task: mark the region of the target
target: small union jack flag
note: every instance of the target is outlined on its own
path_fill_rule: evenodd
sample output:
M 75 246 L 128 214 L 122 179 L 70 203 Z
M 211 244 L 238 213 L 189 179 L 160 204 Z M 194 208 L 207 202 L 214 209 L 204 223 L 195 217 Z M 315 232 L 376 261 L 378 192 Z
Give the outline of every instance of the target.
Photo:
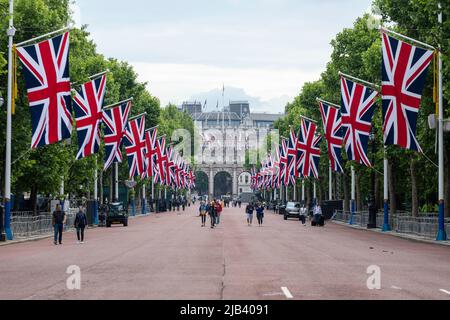
M 166 145 L 165 136 L 164 136 L 157 140 L 157 145 L 155 159 L 156 163 L 155 164 L 155 170 L 154 183 L 159 183 L 160 185 L 164 185 L 166 180 L 165 164 L 167 160 L 166 150 L 165 143 Z
M 319 104 L 325 133 L 325 137 L 327 141 L 328 147 L 328 153 L 331 167 L 334 172 L 344 172 L 341 164 L 342 160 L 342 154 L 341 156 L 343 142 L 342 121 L 341 117 L 340 110 L 320 100 Z
M 92 155 L 98 153 L 100 142 L 100 128 L 102 120 L 102 109 L 106 86 L 106 74 L 100 77 L 82 85 L 80 89 L 75 90 L 75 95 L 73 99 L 76 122 L 78 143 L 79 147 L 76 158 L 78 160 Z
M 319 178 L 319 174 L 318 170 L 320 158 L 320 145 L 322 138 L 319 134 L 318 137 L 315 133 L 317 128 L 316 124 L 303 118 L 302 118 L 297 145 L 298 155 L 298 160 L 297 164 L 299 172 L 303 177 L 313 177 L 317 179 Z
M 104 131 L 105 153 L 105 159 L 104 170 L 108 169 L 112 163 L 118 162 L 121 163 L 122 161 L 122 154 L 120 149 L 122 144 L 122 139 L 124 135 L 126 125 L 131 108 L 131 101 L 128 101 L 110 109 L 103 110 L 103 123 L 105 124 Z
M 152 177 L 154 177 L 155 173 L 154 174 L 155 166 L 155 158 L 157 146 L 157 138 L 158 128 L 156 127 L 146 131 L 145 135 L 146 151 L 146 177 L 150 179 Z
M 365 165 L 368 167 L 372 167 L 367 155 L 369 139 L 375 107 L 375 103 L 378 93 L 372 89 L 363 85 L 341 77 L 341 93 L 342 101 L 341 105 L 342 127 L 344 130 L 344 141 L 348 159 Z
M 174 151 L 172 146 L 169 146 L 169 148 L 167 148 L 167 160 L 165 164 L 166 180 L 165 182 L 167 186 L 173 187 L 176 186 L 176 182 L 174 168 L 175 170 L 176 165 L 174 161 Z
M 129 174 L 130 178 L 140 176 L 138 177 L 144 178 L 146 173 L 145 168 L 145 156 L 146 152 L 145 135 L 145 114 L 137 118 L 132 120 L 128 122 L 124 136 L 124 143 L 127 155 L 129 166 Z
M 32 138 L 31 145 L 32 149 L 46 145 L 53 144 L 71 137 L 72 126 L 71 105 L 71 92 L 69 72 L 69 32 L 48 40 L 29 46 L 17 48 L 17 54 L 22 64 L 27 90 L 32 122 Z
M 299 173 L 297 165 L 298 161 L 298 152 L 297 148 L 298 144 L 298 137 L 292 128 L 291 127 L 290 133 L 287 156 L 288 156 L 289 175 L 292 176 L 292 184 L 295 185 L 295 180 L 298 176 L 299 178 Z
M 385 145 L 397 145 L 403 148 L 423 152 L 417 140 L 416 135 L 417 116 L 420 107 L 421 99 L 429 66 L 433 57 L 433 51 L 427 50 L 417 47 L 396 39 L 382 32 L 382 49 L 383 53 L 382 74 L 382 105 L 384 122 L 383 127 Z

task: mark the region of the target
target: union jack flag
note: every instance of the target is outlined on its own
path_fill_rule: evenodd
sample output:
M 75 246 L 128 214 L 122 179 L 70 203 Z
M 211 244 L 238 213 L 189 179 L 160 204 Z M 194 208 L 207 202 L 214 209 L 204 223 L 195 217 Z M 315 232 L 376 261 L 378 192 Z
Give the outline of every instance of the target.
M 396 39 L 382 32 L 382 49 L 383 53 L 382 74 L 382 89 L 383 129 L 385 145 L 397 145 L 403 148 L 423 152 L 417 140 L 416 135 L 417 116 L 420 106 L 422 94 L 429 66 L 433 57 L 433 51 L 422 49 Z
M 319 174 L 318 169 L 320 158 L 320 145 L 322 138 L 320 135 L 315 135 L 317 127 L 316 124 L 303 118 L 302 118 L 297 145 L 298 155 L 298 160 L 297 164 L 299 172 L 303 177 L 314 177 L 317 179 L 319 178 Z
M 251 172 L 251 182 L 250 186 L 252 190 L 256 190 L 256 171 L 255 167 L 252 167 Z
M 342 121 L 341 117 L 340 110 L 336 108 L 331 106 L 327 103 L 320 101 L 319 104 L 325 133 L 325 137 L 327 141 L 328 147 L 328 153 L 331 167 L 334 172 L 344 172 L 341 164 L 342 160 L 342 146 L 343 142 Z
M 167 160 L 166 150 L 165 143 L 166 145 L 165 136 L 164 136 L 157 140 L 156 156 L 155 154 L 156 159 L 155 168 L 154 183 L 159 183 L 160 185 L 164 185 L 166 180 L 165 164 Z
M 155 126 L 155 128 L 150 129 L 145 132 L 146 154 L 146 165 L 145 163 L 146 171 L 146 177 L 149 178 L 154 176 L 155 164 L 155 158 L 157 146 L 157 134 L 158 130 Z
M 289 174 L 289 170 L 288 151 L 288 143 L 286 139 L 282 139 L 280 149 L 280 164 L 279 179 L 281 183 L 285 186 L 288 186 L 293 177 Z
M 341 93 L 342 101 L 341 105 L 342 127 L 344 130 L 344 141 L 348 159 L 365 165 L 368 167 L 372 167 L 367 155 L 367 150 L 369 141 L 369 137 L 372 126 L 372 120 L 375 108 L 375 103 L 378 93 L 370 88 L 342 77 L 341 78 Z
M 295 180 L 298 176 L 299 178 L 299 173 L 297 165 L 298 161 L 298 153 L 297 149 L 298 145 L 298 137 L 292 128 L 291 127 L 289 141 L 287 153 L 288 159 L 289 165 L 288 163 L 289 169 L 289 176 L 291 176 L 292 185 L 295 185 Z
M 75 95 L 73 99 L 76 122 L 78 143 L 79 147 L 76 158 L 78 160 L 82 158 L 88 157 L 98 152 L 100 143 L 100 128 L 102 120 L 102 109 L 106 86 L 106 74 L 96 79 L 82 85 L 80 89 L 75 90 Z
M 175 170 L 176 165 L 174 161 L 174 153 L 173 148 L 174 147 L 170 146 L 167 149 L 167 160 L 165 164 L 166 178 L 166 182 L 165 180 L 166 185 L 172 187 L 176 186 L 176 182 L 174 168 Z
M 31 145 L 32 149 L 46 145 L 53 144 L 71 137 L 72 126 L 71 105 L 71 93 L 69 71 L 69 32 L 48 40 L 29 46 L 17 48 L 17 54 L 23 66 L 23 72 L 26 84 L 31 116 L 32 126 L 32 138 Z
M 104 131 L 105 153 L 105 160 L 104 169 L 105 171 L 109 168 L 111 164 L 117 162 L 122 163 L 122 154 L 120 148 L 121 148 L 122 140 L 125 132 L 125 128 L 128 120 L 128 116 L 130 112 L 132 103 L 128 101 L 110 109 L 103 110 L 103 123 L 105 124 Z
M 124 138 L 124 143 L 128 159 L 129 167 L 130 171 L 129 172 L 130 178 L 138 176 L 144 178 L 146 174 L 145 165 L 146 146 L 145 139 L 145 114 L 139 117 L 128 122 L 125 133 Z

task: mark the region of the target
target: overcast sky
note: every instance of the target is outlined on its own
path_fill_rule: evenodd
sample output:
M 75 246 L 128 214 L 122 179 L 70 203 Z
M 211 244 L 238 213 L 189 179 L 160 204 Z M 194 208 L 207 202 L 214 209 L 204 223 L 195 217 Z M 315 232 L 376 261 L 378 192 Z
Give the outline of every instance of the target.
M 225 101 L 250 98 L 255 101 L 252 109 L 262 111 L 283 112 L 285 103 L 296 96 L 304 82 L 317 80 L 329 59 L 331 53 L 330 40 L 343 28 L 352 26 L 355 19 L 369 9 L 372 0 L 175 0 L 76 0 L 75 15 L 78 24 L 87 24 L 92 37 L 98 47 L 98 51 L 108 57 L 113 57 L 130 62 L 139 74 L 140 80 L 149 82 L 149 91 L 160 99 L 163 107 L 169 102 L 179 104 L 184 100 L 208 98 L 208 108 L 215 108 L 217 103 L 211 100 L 217 92 L 217 99 L 222 100 L 221 91 L 223 84 L 231 90 L 225 91 Z

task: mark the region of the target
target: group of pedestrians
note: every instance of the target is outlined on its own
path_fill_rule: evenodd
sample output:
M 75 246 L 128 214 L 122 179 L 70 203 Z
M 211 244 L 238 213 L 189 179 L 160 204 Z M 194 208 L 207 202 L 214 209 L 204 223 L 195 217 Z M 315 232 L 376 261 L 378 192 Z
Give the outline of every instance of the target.
M 217 200 L 215 199 L 209 203 L 204 201 L 203 200 L 200 204 L 199 210 L 199 214 L 201 218 L 201 226 L 204 227 L 206 226 L 206 219 L 207 215 L 209 215 L 211 223 L 211 227 L 212 229 L 216 227 L 216 226 L 220 224 L 220 217 L 223 210 L 223 205 Z
M 59 244 L 62 245 L 62 235 L 64 230 L 64 226 L 67 221 L 67 217 L 65 213 L 62 209 L 60 204 L 57 204 L 56 209 L 52 215 L 52 223 L 54 230 L 54 244 L 57 245 Z M 88 224 L 87 217 L 84 209 L 81 205 L 75 217 L 74 226 L 76 230 L 77 238 L 77 244 L 84 243 L 84 231 Z
M 246 207 L 245 211 L 246 213 L 248 226 L 252 226 L 254 213 L 256 210 L 257 221 L 258 219 L 258 225 L 261 226 L 263 225 L 264 211 L 264 207 L 261 203 L 257 203 L 256 205 L 252 203 L 249 203 Z

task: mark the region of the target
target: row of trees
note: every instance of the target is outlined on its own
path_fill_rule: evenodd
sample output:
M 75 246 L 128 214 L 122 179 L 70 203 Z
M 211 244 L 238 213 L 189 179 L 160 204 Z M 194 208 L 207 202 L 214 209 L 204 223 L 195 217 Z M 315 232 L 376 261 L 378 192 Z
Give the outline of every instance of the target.
M 340 104 L 340 84 L 338 71 L 375 83 L 381 83 L 381 38 L 380 33 L 374 24 L 374 16 L 366 14 L 356 20 L 353 27 L 341 31 L 331 42 L 332 48 L 331 58 L 319 80 L 305 84 L 296 98 L 286 106 L 286 117 L 277 121 L 276 126 L 282 135 L 288 136 L 290 124 L 297 130 L 300 124 L 300 114 L 321 121 L 319 108 L 316 97 Z M 418 140 L 426 156 L 394 147 L 388 147 L 389 171 L 390 207 L 392 212 L 401 209 L 411 211 L 415 217 L 421 211 L 428 212 L 437 210 L 437 169 L 433 161 L 437 164 L 436 145 L 436 131 L 429 129 L 427 121 L 429 115 L 435 113 L 435 104 L 433 100 L 433 77 L 430 71 L 418 118 L 417 129 Z M 375 0 L 374 5 L 381 17 L 382 23 L 403 34 L 435 46 L 442 45 L 444 72 L 444 108 L 448 117 L 448 102 L 450 98 L 450 93 L 447 89 L 450 76 L 449 54 L 450 50 L 450 22 L 446 19 L 450 13 L 450 3 L 442 1 L 444 20 L 442 25 L 438 25 L 438 0 Z M 376 151 L 373 155 L 376 173 L 375 188 L 375 196 L 379 207 L 383 201 L 383 157 L 382 119 L 380 99 L 374 120 L 375 135 Z M 356 190 L 357 210 L 362 209 L 371 189 L 371 169 L 356 164 Z M 344 204 L 345 209 L 349 210 L 350 190 L 350 162 L 346 161 L 344 175 L 334 175 L 333 182 L 337 195 L 345 199 Z M 326 200 L 328 189 L 328 172 L 329 162 L 326 150 L 326 143 L 322 143 L 322 155 L 320 163 L 321 178 L 318 183 L 318 197 Z M 450 216 L 448 203 L 450 203 L 450 147 L 445 148 L 446 216 Z M 307 198 L 311 198 L 311 180 L 307 184 Z M 449 147 L 450 139 L 446 133 L 445 145 Z M 372 147 L 369 146 L 370 159 Z
M 33 208 L 36 208 L 36 200 L 39 194 L 46 196 L 58 194 L 63 176 L 65 183 L 65 193 L 74 197 L 91 196 L 94 187 L 93 183 L 94 171 L 98 170 L 100 187 L 111 184 L 110 172 L 103 173 L 103 151 L 95 157 L 75 161 L 75 155 L 78 147 L 75 126 L 71 141 L 48 146 L 30 151 L 31 131 L 31 123 L 23 76 L 18 71 L 18 94 L 13 122 L 12 151 L 12 191 L 16 198 L 25 192 L 30 192 Z M 70 73 L 71 81 L 80 84 L 87 81 L 89 76 L 109 69 L 105 99 L 105 106 L 130 97 L 134 99 L 130 117 L 147 111 L 146 126 L 151 127 L 160 124 L 160 133 L 170 135 L 175 127 L 189 127 L 188 119 L 172 105 L 165 109 L 160 109 L 160 101 L 147 90 L 147 83 L 138 81 L 136 72 L 129 63 L 112 58 L 107 58 L 97 52 L 96 45 L 90 38 L 87 26 L 72 30 L 70 36 Z M 56 30 L 71 23 L 70 0 L 15 0 L 14 26 L 17 30 L 15 38 L 16 43 Z M 0 84 L 1 95 L 6 100 L 7 66 L 7 43 L 6 32 L 0 32 Z M 0 115 L 0 152 L 0 168 L 4 167 L 5 134 L 6 130 L 6 108 L 2 108 Z M 8 0 L 0 0 L 0 12 L 4 12 L 0 18 L 0 30 L 7 30 L 9 17 L 4 13 L 8 12 Z M 120 167 L 119 181 L 128 179 L 128 167 L 125 160 Z M 1 191 L 4 187 L 4 169 L 0 175 Z M 14 204 L 17 209 L 18 200 Z

